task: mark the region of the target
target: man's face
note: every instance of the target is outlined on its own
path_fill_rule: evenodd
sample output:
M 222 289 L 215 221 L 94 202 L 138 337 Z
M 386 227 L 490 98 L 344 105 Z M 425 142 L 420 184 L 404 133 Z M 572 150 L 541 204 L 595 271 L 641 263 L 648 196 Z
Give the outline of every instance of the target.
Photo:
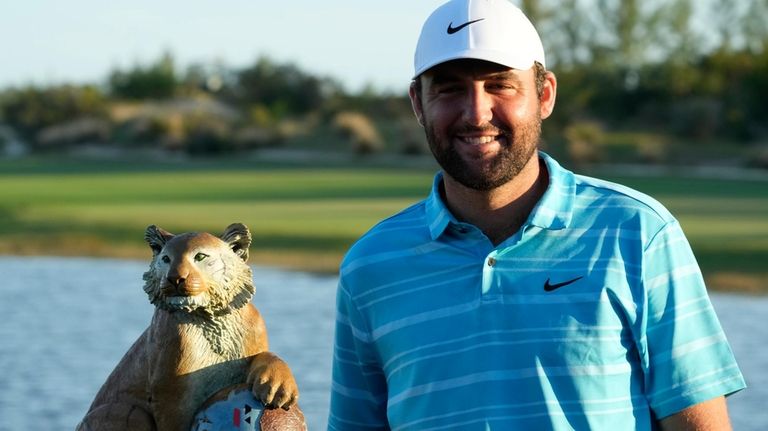
M 493 63 L 476 60 L 456 60 L 434 67 L 421 76 L 422 91 L 412 88 L 411 96 L 416 113 L 425 130 L 430 149 L 446 174 L 468 188 L 485 191 L 494 189 L 512 180 L 535 155 L 541 132 L 542 108 L 536 89 L 533 69 L 522 71 L 512 69 Z

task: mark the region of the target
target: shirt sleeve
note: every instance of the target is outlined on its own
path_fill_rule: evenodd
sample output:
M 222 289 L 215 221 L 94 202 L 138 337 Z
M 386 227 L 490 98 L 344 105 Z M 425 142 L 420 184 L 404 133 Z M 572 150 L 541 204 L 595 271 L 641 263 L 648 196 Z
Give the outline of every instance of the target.
M 645 383 L 647 397 L 656 417 L 660 419 L 707 400 L 739 391 L 745 387 L 745 383 L 708 296 L 701 272 L 690 246 L 677 221 L 670 221 L 651 240 L 644 252 L 643 271 L 643 284 L 645 295 L 645 321 L 643 338 Z
M 387 386 L 368 326 L 354 304 L 353 299 L 341 280 L 337 292 L 337 308 L 332 375 L 330 410 L 327 430 L 389 430 L 386 414 L 387 396 Z

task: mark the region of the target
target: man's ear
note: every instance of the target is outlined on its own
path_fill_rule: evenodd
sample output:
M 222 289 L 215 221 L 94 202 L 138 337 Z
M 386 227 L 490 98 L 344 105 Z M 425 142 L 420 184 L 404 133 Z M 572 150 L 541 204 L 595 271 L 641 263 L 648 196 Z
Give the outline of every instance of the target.
M 557 90 L 557 81 L 555 75 L 551 71 L 547 71 L 543 85 L 540 102 L 540 108 L 541 118 L 544 119 L 548 118 L 553 112 L 555 105 Z
M 420 87 L 415 81 L 422 78 L 416 77 L 414 81 L 412 81 L 409 90 L 409 95 L 414 113 L 418 122 L 422 127 L 424 126 L 423 115 L 423 110 L 420 91 Z

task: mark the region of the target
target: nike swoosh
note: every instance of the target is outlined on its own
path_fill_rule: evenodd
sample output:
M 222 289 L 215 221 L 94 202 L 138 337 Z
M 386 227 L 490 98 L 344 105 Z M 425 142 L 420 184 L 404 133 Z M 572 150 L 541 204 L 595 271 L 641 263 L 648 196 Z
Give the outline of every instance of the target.
M 548 278 L 545 283 L 544 288 L 545 292 L 550 292 L 573 283 L 583 278 L 583 276 L 581 276 L 571 280 L 560 283 L 554 284 L 550 284 L 550 279 Z
M 447 33 L 449 34 L 453 34 L 470 25 L 477 22 L 484 20 L 484 18 L 480 18 L 482 19 L 478 19 L 471 21 L 469 21 L 456 27 L 452 27 L 452 21 L 449 25 L 447 29 Z

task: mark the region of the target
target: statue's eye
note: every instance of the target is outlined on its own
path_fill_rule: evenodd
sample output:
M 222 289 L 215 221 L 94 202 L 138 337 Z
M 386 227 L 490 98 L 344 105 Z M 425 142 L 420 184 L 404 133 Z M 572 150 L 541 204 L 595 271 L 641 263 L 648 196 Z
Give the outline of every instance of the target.
M 204 260 L 209 256 L 203 253 L 197 253 L 194 258 L 194 259 L 196 262 L 200 262 Z
M 162 262 L 163 262 L 167 264 L 170 263 L 171 260 L 169 256 L 167 255 L 165 255 L 161 257 Z

